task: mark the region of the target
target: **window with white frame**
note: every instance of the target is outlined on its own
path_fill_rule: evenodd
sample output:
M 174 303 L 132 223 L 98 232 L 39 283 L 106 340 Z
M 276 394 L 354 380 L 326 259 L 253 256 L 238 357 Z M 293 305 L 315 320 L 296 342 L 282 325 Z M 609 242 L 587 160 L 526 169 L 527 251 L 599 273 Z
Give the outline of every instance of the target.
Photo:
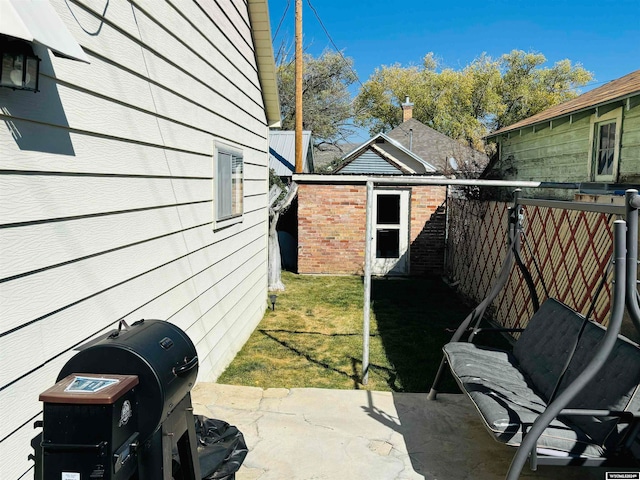
M 243 158 L 242 151 L 224 143 L 216 142 L 214 153 L 214 205 L 215 227 L 222 227 L 242 221 L 243 207 Z
M 605 181 L 615 182 L 617 178 L 621 123 L 622 117 L 622 108 L 619 108 L 599 116 L 593 115 L 591 121 L 590 176 L 591 181 Z

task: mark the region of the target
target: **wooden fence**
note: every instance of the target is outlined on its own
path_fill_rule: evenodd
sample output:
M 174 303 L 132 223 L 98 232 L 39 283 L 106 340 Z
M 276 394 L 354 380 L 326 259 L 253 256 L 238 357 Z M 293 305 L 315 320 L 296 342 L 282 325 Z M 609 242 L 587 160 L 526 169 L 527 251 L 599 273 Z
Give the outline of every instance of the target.
M 607 324 L 611 292 L 611 276 L 607 268 L 613 248 L 612 226 L 617 217 L 613 214 L 579 211 L 526 205 L 523 209 L 522 259 L 532 276 L 541 303 L 548 296 L 555 297 L 586 316 L 593 304 L 594 311 L 589 317 L 603 324 Z M 493 284 L 506 251 L 507 209 L 511 204 L 496 202 L 486 202 L 457 198 L 449 198 L 446 273 L 451 280 L 457 282 L 459 292 L 475 303 L 483 299 Z M 496 322 L 509 327 L 524 327 L 533 312 L 533 305 L 524 277 L 515 265 L 507 284 L 490 307 L 488 313 Z M 603 278 L 607 276 L 600 294 L 594 302 L 594 297 Z

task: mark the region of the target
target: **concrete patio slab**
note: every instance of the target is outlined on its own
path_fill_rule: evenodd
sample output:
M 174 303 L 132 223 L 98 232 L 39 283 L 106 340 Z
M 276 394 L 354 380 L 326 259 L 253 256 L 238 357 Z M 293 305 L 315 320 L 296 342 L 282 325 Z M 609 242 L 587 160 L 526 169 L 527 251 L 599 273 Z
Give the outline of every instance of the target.
M 463 395 L 441 394 L 436 402 L 428 402 L 425 394 L 315 389 L 266 389 L 199 382 L 192 391 L 195 413 L 223 420 L 238 427 L 245 437 L 249 452 L 235 479 L 239 480 L 368 479 L 429 480 L 504 479 L 515 450 L 494 441 L 482 426 L 471 404 Z M 540 466 L 537 472 L 531 472 L 527 466 L 520 477 L 524 479 L 604 480 L 607 469 L 599 468 Z

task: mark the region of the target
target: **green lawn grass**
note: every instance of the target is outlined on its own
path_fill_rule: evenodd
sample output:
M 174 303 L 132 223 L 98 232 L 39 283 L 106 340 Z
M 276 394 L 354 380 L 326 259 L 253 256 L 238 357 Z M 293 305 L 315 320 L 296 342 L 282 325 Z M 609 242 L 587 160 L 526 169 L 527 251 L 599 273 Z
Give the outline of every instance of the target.
M 441 349 L 470 310 L 439 278 L 373 280 L 370 338 L 370 368 L 368 385 L 361 384 L 362 352 L 363 283 L 361 277 L 303 276 L 282 272 L 287 291 L 279 293 L 274 311 L 269 309 L 249 340 L 219 379 L 219 383 L 254 386 L 291 388 L 308 387 L 343 389 L 366 389 L 384 391 L 428 392 L 442 357 Z M 439 391 L 457 392 L 457 386 L 448 374 Z

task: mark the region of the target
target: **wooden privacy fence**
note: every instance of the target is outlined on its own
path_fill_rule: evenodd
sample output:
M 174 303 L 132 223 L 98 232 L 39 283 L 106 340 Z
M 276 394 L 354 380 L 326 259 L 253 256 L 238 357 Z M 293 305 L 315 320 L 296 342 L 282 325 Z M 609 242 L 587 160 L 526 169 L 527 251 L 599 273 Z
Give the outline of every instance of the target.
M 603 277 L 607 277 L 590 318 L 600 323 L 607 324 L 611 292 L 611 275 L 607 268 L 613 248 L 612 225 L 618 217 L 613 214 L 526 205 L 523 207 L 522 260 L 531 275 L 541 303 L 549 296 L 555 297 L 584 315 L 588 313 Z M 493 284 L 506 251 L 507 210 L 512 204 L 464 199 L 449 197 L 447 248 L 445 271 L 448 277 L 458 283 L 459 292 L 474 302 L 479 302 L 485 297 Z M 524 327 L 533 312 L 533 304 L 524 276 L 515 264 L 507 284 L 494 301 L 488 312 L 491 318 L 506 327 Z

